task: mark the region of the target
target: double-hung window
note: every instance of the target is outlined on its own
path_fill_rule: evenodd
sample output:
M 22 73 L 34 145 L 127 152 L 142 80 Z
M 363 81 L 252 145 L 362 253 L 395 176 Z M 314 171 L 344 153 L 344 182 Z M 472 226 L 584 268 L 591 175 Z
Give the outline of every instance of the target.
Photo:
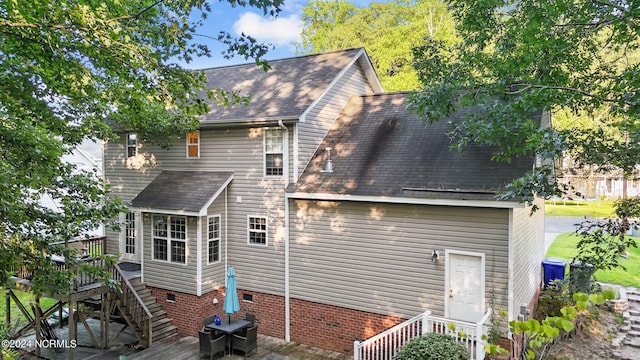
M 125 244 L 124 249 L 126 254 L 135 254 L 135 244 L 136 240 L 135 225 L 135 212 L 127 212 L 125 218 Z
M 186 218 L 160 215 L 155 215 L 153 222 L 154 226 L 153 237 L 153 259 L 167 261 L 177 263 L 186 264 Z
M 199 131 L 195 131 L 187 134 L 186 142 L 187 152 L 187 158 L 200 158 L 200 135 Z
M 136 156 L 137 152 L 137 134 L 133 133 L 128 133 L 127 136 L 126 140 L 127 158 Z
M 279 128 L 267 128 L 264 133 L 264 137 L 265 175 L 268 176 L 283 176 L 283 131 Z
M 213 216 L 209 216 L 208 219 L 208 263 L 212 263 L 219 262 L 220 260 L 220 215 Z
M 267 226 L 267 216 L 256 216 L 250 215 L 247 217 L 248 235 L 248 243 L 255 245 L 262 245 L 267 246 L 268 231 Z

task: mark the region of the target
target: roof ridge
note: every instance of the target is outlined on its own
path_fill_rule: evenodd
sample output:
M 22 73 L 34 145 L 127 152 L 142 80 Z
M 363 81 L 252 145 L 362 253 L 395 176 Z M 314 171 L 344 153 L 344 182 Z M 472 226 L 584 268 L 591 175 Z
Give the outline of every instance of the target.
M 362 47 L 355 47 L 357 48 L 352 48 L 322 52 L 315 53 L 311 54 L 306 54 L 300 55 L 268 60 L 270 59 L 265 60 L 270 64 L 276 62 L 287 60 L 298 59 L 309 57 L 326 55 L 330 54 L 341 53 L 356 50 L 365 49 Z M 253 65 L 258 66 L 253 62 L 248 62 L 240 64 L 233 64 L 220 66 L 216 66 L 194 69 L 196 71 L 205 71 L 209 70 L 220 69 Z

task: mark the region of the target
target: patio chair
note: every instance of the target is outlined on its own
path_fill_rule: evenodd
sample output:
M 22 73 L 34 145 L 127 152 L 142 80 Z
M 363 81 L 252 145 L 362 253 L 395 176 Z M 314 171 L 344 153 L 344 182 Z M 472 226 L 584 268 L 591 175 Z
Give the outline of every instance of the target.
M 241 350 L 244 354 L 245 360 L 247 359 L 247 354 L 253 350 L 257 350 L 257 335 L 258 327 L 259 326 L 255 325 L 247 329 L 246 336 L 241 336 L 237 334 L 233 334 L 231 340 L 231 348 L 232 352 L 236 350 Z
M 252 313 L 245 313 L 245 315 L 244 320 L 248 321 L 252 324 L 249 326 L 251 326 L 255 325 L 256 315 Z M 237 333 L 241 336 L 246 338 L 246 334 L 247 328 L 243 328 Z
M 245 320 L 251 322 L 252 325 L 255 324 L 256 317 L 255 314 L 251 313 L 246 313 L 244 319 Z
M 205 317 L 203 321 L 203 331 L 206 331 L 204 330 L 206 326 L 206 325 L 211 324 L 214 322 L 215 316 L 216 315 L 212 315 L 212 316 Z
M 203 331 L 199 331 L 199 340 L 200 350 L 199 355 L 201 358 L 203 354 L 210 357 L 208 359 L 212 360 L 215 354 L 222 352 L 224 356 L 226 339 L 224 335 L 214 338 L 213 339 L 211 334 Z

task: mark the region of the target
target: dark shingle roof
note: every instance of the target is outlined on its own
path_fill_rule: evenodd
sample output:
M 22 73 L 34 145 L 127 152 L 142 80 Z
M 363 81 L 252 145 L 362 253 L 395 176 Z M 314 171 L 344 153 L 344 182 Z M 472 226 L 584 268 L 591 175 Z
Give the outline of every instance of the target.
M 296 184 L 289 187 L 288 192 L 318 193 L 349 195 L 404 197 L 443 199 L 495 200 L 495 192 L 513 179 L 521 176 L 534 166 L 534 157 L 516 158 L 510 164 L 491 161 L 493 147 L 470 145 L 462 152 L 451 150 L 448 136 L 449 122 L 458 120 L 472 109 L 462 108 L 448 118 L 430 125 L 418 119 L 415 114 L 408 111 L 406 105 L 407 93 L 393 93 L 367 96 L 352 97 Z M 326 147 L 332 148 L 331 155 L 335 167 L 332 173 L 320 172 L 326 164 Z
M 207 211 L 204 207 L 211 203 L 216 195 L 232 180 L 232 172 L 200 171 L 178 171 L 164 170 L 153 181 L 132 200 L 131 206 L 135 208 L 148 209 L 167 210 L 181 212 L 196 212 Z
M 211 123 L 272 118 L 289 119 L 298 118 L 327 88 L 340 72 L 344 70 L 363 49 L 351 49 L 347 50 L 268 61 L 271 68 L 267 73 L 253 63 L 241 65 L 204 69 L 208 79 L 208 89 L 220 88 L 230 91 L 239 91 L 241 95 L 251 95 L 251 106 L 236 105 L 225 108 L 212 104 L 210 112 L 201 118 L 201 123 Z

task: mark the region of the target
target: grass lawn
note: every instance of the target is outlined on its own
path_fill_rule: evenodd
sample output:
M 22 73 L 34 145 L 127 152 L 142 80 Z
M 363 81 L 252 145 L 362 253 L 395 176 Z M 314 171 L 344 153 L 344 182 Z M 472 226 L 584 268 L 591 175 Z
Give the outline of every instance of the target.
M 14 292 L 28 311 L 33 316 L 29 302 L 34 300 L 33 294 L 31 293 L 19 291 L 14 289 Z M 13 299 L 11 299 L 11 320 L 14 325 L 19 320 L 21 324 L 27 322 L 22 313 L 16 305 Z M 0 286 L 0 294 L 2 295 L 0 301 L 0 322 L 6 322 L 6 289 Z M 55 299 L 47 298 L 41 298 L 40 301 L 41 307 L 43 311 L 49 308 L 57 302 Z
M 613 217 L 614 213 L 613 200 L 607 200 L 579 201 L 575 200 L 545 200 L 545 215 L 550 216 L 587 216 L 596 218 L 609 217 Z
M 635 287 L 640 289 L 640 248 L 629 248 L 629 257 L 626 259 L 621 259 L 620 263 L 626 268 L 626 271 L 620 268 L 608 271 L 598 271 L 594 274 L 597 281 Z M 557 237 L 547 252 L 546 257 L 557 258 L 561 258 L 567 260 L 566 275 L 569 271 L 569 265 L 573 257 L 577 254 L 577 250 L 576 246 L 579 240 L 579 236 L 573 233 L 564 233 Z M 635 241 L 640 241 L 637 237 Z

